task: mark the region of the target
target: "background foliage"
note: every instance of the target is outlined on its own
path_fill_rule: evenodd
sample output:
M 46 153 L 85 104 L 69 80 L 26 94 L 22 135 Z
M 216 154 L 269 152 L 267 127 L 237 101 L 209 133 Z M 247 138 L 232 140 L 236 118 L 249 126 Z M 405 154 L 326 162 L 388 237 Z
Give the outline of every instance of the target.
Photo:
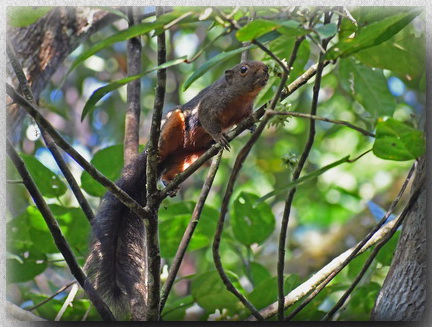
M 376 141 L 344 126 L 318 121 L 315 143 L 304 171 L 305 175 L 347 156 L 356 157 L 370 148 L 374 150 L 353 163 L 345 162 L 300 185 L 294 200 L 288 240 L 285 289 L 291 290 L 334 257 L 363 237 L 392 201 L 413 160 L 424 152 L 424 137 L 418 126 L 425 104 L 425 14 L 411 8 L 348 8 L 357 25 L 345 16 L 337 33 L 337 20 L 324 27 L 319 19 L 306 28 L 311 8 L 300 8 L 288 19 L 265 18 L 279 13 L 280 8 L 252 8 L 259 19 L 246 23 L 250 8 L 239 8 L 232 17 L 245 26 L 238 31 L 231 31 L 216 19 L 213 9 L 180 7 L 152 22 L 153 17 L 130 29 L 121 14 L 116 23 L 98 32 L 74 51 L 52 79 L 40 98 L 45 116 L 67 140 L 112 181 L 119 176 L 123 163 L 123 141 L 126 100 L 126 38 L 143 34 L 142 114 L 141 145 L 147 142 L 155 86 L 156 46 L 154 35 L 175 19 L 183 17 L 167 31 L 168 74 L 164 113 L 188 100 L 221 76 L 223 71 L 239 62 L 242 43 L 259 37 L 279 58 L 288 60 L 297 36 L 309 35 L 302 44 L 288 82 L 293 81 L 319 58 L 318 41 L 338 33 L 329 46 L 326 58 L 339 60 L 325 68 L 317 114 L 334 119 L 345 120 L 376 134 Z M 275 276 L 278 232 L 286 191 L 278 192 L 264 201 L 258 201 L 272 190 L 280 190 L 290 183 L 292 167 L 303 148 L 306 138 L 308 120 L 299 118 L 274 118 L 248 157 L 235 188 L 221 247 L 222 261 L 236 287 L 260 310 L 277 300 L 277 289 Z M 232 153 L 225 153 L 212 190 L 180 271 L 180 275 L 162 315 L 163 320 L 201 319 L 241 319 L 248 315 L 238 299 L 226 290 L 214 268 L 211 247 L 223 191 L 236 154 L 249 137 L 245 134 L 232 141 Z M 8 299 L 24 308 L 38 303 L 72 280 L 71 276 L 41 216 L 22 184 L 10 182 L 7 218 L 8 254 Z M 21 155 L 81 264 L 86 259 L 90 226 L 32 123 L 28 120 L 20 140 Z M 204 167 L 186 181 L 177 197 L 165 200 L 160 211 L 160 240 L 163 263 L 169 266 L 191 215 L 206 173 Z M 385 246 L 337 319 L 342 320 L 367 320 L 390 263 L 398 236 Z M 367 253 L 356 258 L 295 320 L 319 320 L 350 284 L 366 259 Z M 249 58 L 265 61 L 272 69 L 270 81 L 256 101 L 257 108 L 271 99 L 280 81 L 280 68 L 260 50 L 252 46 Z M 308 83 L 280 104 L 277 109 L 308 113 L 311 102 L 312 83 Z M 65 157 L 95 210 L 105 189 Z M 54 319 L 67 295 L 67 290 L 37 309 L 35 313 L 47 319 Z M 89 301 L 80 293 L 72 308 L 65 311 L 61 320 L 80 320 L 89 308 Z M 29 13 L 15 15 L 11 10 L 12 24 L 23 26 L 38 20 Z M 8 180 L 20 180 L 13 166 L 8 163 Z M 86 320 L 100 320 L 95 310 L 91 309 Z M 47 11 L 41 10 L 32 14 L 43 15 Z

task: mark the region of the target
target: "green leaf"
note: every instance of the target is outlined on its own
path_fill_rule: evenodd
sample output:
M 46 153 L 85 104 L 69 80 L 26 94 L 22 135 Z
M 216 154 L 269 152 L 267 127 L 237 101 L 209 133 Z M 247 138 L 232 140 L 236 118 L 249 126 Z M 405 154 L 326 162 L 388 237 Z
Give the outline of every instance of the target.
M 170 205 L 167 209 L 161 209 L 159 213 L 160 222 L 159 229 L 160 238 L 165 241 L 161 244 L 161 257 L 168 258 L 174 257 L 187 226 L 191 218 L 195 204 L 192 202 L 181 202 Z M 217 210 L 208 206 L 204 206 L 200 219 L 188 246 L 187 251 L 191 251 L 210 246 L 213 240 L 214 232 L 216 228 L 217 220 L 219 215 Z
M 252 280 L 253 285 L 258 285 L 265 280 L 271 278 L 271 275 L 267 268 L 260 264 L 256 262 L 250 262 L 249 264 L 250 272 Z
M 415 17 L 421 13 L 421 10 L 417 9 L 413 10 L 407 10 L 385 18 L 381 20 L 374 22 L 359 29 L 357 35 L 353 38 L 347 38 L 341 40 L 328 50 L 325 57 L 326 59 L 333 60 L 339 57 L 347 57 L 361 50 L 378 45 L 388 40 L 396 34 L 412 21 Z
M 330 169 L 349 161 L 350 156 L 347 156 L 343 158 L 323 167 L 308 174 L 301 177 L 295 181 L 288 184 L 286 186 L 280 187 L 276 190 L 270 192 L 258 199 L 257 204 L 261 203 L 266 200 L 272 197 L 282 193 L 305 182 L 317 177 L 321 175 Z
M 230 292 L 226 288 L 219 275 L 216 271 L 211 271 L 196 276 L 192 281 L 191 286 L 191 294 L 194 300 L 203 308 L 208 312 L 213 313 L 217 309 L 222 310 L 224 308 L 228 309 L 232 313 L 236 313 L 241 306 L 240 301 Z M 226 271 L 229 278 L 235 285 L 236 289 L 242 290 L 237 276 L 230 271 Z
M 162 315 L 164 321 L 182 321 L 184 318 L 186 309 L 190 307 L 194 304 L 194 301 L 191 295 L 189 295 L 184 297 L 170 301 L 171 296 L 170 298 L 169 296 L 168 301 L 163 310 Z
M 253 290 L 248 296 L 252 304 L 258 309 L 264 308 L 274 302 L 277 298 L 277 277 L 270 277 L 270 278 L 262 282 L 256 287 Z M 294 275 L 289 275 L 284 278 L 284 289 L 286 293 L 287 293 L 294 288 L 294 286 L 298 284 L 299 280 L 298 276 Z
M 317 27 L 315 30 L 315 32 L 319 35 L 321 39 L 326 39 L 333 36 L 337 33 L 337 25 L 334 23 L 329 23 L 331 24 L 327 24 Z
M 244 51 L 256 47 L 253 45 L 248 46 L 240 48 L 230 51 L 221 53 L 215 56 L 208 60 L 193 73 L 185 82 L 183 86 L 183 91 L 185 91 L 193 82 L 206 73 L 211 69 L 219 65 L 233 57 L 238 54 Z
M 185 62 L 186 56 L 170 61 L 155 67 L 140 74 L 135 75 L 124 78 L 108 84 L 95 90 L 87 101 L 83 109 L 81 117 L 81 121 L 83 121 L 85 117 L 93 111 L 98 101 L 108 93 L 121 87 L 132 81 L 142 77 L 156 70 L 163 69 L 177 65 Z
M 376 260 L 382 264 L 384 266 L 390 266 L 392 262 L 394 255 L 398 242 L 400 235 L 400 231 L 396 231 L 396 232 L 379 251 L 376 257 Z
M 86 217 L 81 208 L 65 207 L 54 204 L 49 206 L 51 210 L 59 224 L 63 234 L 71 248 L 80 253 L 86 253 L 89 241 L 88 236 L 90 232 L 90 224 Z
M 27 215 L 25 218 L 28 222 L 30 228 L 29 232 L 30 234 L 30 238 L 33 244 L 33 248 L 41 252 L 46 253 L 58 253 L 59 251 L 50 232 L 45 220 L 40 212 L 37 207 L 33 206 L 29 206 L 27 209 Z
M 95 153 L 92 160 L 90 161 L 92 165 L 108 178 L 114 181 L 119 178 L 121 172 L 123 167 L 123 160 L 124 156 L 123 149 L 123 145 L 115 145 L 100 150 Z M 96 181 L 85 171 L 81 174 L 81 187 L 90 195 L 94 196 L 99 197 L 103 196 L 106 192 L 106 188 Z
M 249 41 L 267 33 L 276 30 L 279 26 L 279 24 L 273 21 L 266 20 L 262 19 L 256 19 L 247 24 L 241 28 L 236 32 L 236 36 L 238 40 L 242 42 Z
M 426 48 L 425 35 L 416 36 L 414 28 L 410 25 L 389 40 L 377 46 L 360 51 L 355 54 L 355 58 L 365 65 L 378 68 L 386 69 L 390 70 L 399 76 L 406 83 L 415 87 L 420 87 L 420 80 L 425 72 L 426 52 Z
M 7 281 L 10 283 L 16 283 L 23 282 L 31 280 L 36 276 L 43 272 L 47 267 L 47 259 L 45 254 L 40 252 L 36 250 L 37 251 L 29 251 L 20 254 L 20 259 L 7 259 Z
M 302 35 L 308 34 L 310 31 L 306 30 L 302 28 L 299 22 L 293 20 L 283 21 L 272 21 L 261 19 L 256 19 L 244 26 L 236 32 L 236 36 L 239 41 L 243 42 L 250 41 L 273 31 L 277 31 L 278 33 L 287 35 L 293 38 Z
M 166 24 L 183 15 L 183 12 L 178 11 L 165 14 L 157 18 L 157 20 L 151 23 L 147 22 L 132 26 L 125 30 L 119 32 L 94 45 L 89 49 L 78 56 L 73 62 L 71 66 L 66 75 L 67 77 L 71 71 L 90 57 L 101 50 L 115 43 L 128 40 L 129 39 L 144 34 L 148 33 L 153 30 L 161 32 Z
M 54 7 L 46 6 L 31 6 L 22 7 L 15 6 L 11 7 L 8 7 L 7 10 L 8 24 L 13 27 L 24 27 L 33 24 L 50 11 Z
M 128 40 L 129 39 L 144 34 L 164 25 L 160 22 L 153 22 L 151 23 L 144 23 L 132 26 L 125 30 L 119 32 L 94 45 L 89 49 L 78 56 L 73 62 L 66 75 L 67 77 L 72 70 L 73 70 L 87 59 L 101 50 L 115 43 Z
M 363 65 L 356 63 L 350 58 L 346 59 L 340 60 L 340 70 L 342 86 L 348 91 L 352 93 L 355 99 L 363 106 L 365 110 L 369 112 L 374 119 L 382 116 L 392 116 L 396 106 L 395 98 L 388 89 L 387 80 L 384 75 L 382 70 L 378 69 L 372 69 Z
M 20 154 L 32 178 L 33 179 L 42 195 L 48 198 L 56 198 L 66 193 L 67 188 L 63 181 L 53 172 L 44 165 L 38 160 L 34 157 L 29 155 L 24 154 Z
M 407 125 L 406 124 L 391 118 L 390 118 L 385 121 L 379 120 L 377 126 L 376 138 L 373 147 L 373 152 L 377 157 L 388 160 L 402 161 L 416 159 L 424 154 L 426 145 L 425 140 L 424 133 Z
M 234 234 L 238 241 L 239 241 L 248 247 L 254 243 L 262 244 L 271 234 L 275 227 L 275 219 L 270 206 L 263 202 L 256 205 L 256 201 L 260 198 L 254 194 L 241 192 L 234 202 L 231 223 Z

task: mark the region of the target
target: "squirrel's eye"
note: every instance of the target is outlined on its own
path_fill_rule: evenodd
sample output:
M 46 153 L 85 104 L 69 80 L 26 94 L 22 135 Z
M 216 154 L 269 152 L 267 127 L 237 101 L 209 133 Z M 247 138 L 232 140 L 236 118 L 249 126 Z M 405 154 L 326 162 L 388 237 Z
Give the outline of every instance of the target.
M 241 74 L 245 74 L 247 72 L 248 68 L 249 67 L 244 66 L 243 65 L 240 69 Z

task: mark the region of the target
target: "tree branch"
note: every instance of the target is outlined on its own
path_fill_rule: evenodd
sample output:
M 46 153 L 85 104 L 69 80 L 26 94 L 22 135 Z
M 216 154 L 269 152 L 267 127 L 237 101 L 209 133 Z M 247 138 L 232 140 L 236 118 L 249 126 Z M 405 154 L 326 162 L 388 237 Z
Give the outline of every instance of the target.
M 161 304 L 160 308 L 161 314 L 172 287 L 185 254 L 190 241 L 201 216 L 202 211 L 206 200 L 212 185 L 222 157 L 223 150 L 222 149 L 214 159 L 209 170 L 198 200 L 196 204 L 191 218 L 182 238 L 176 253 L 166 281 L 162 289 Z
M 289 320 L 293 318 L 297 314 L 310 302 L 311 302 L 316 295 L 318 295 L 325 286 L 347 265 L 348 265 L 355 256 L 360 252 L 362 248 L 374 235 L 385 223 L 395 209 L 409 182 L 415 169 L 415 165 L 413 165 L 410 170 L 406 179 L 399 192 L 399 193 L 391 205 L 382 219 L 354 249 L 347 258 L 343 261 L 341 265 L 331 272 L 313 292 L 292 312 L 290 314 L 286 319 Z
M 219 251 L 225 217 L 228 210 L 228 205 L 233 191 L 234 185 L 243 163 L 250 151 L 252 147 L 258 139 L 269 119 L 269 116 L 265 115 L 261 122 L 254 132 L 249 140 L 240 151 L 236 159 L 225 193 L 220 210 L 220 214 L 212 248 L 213 252 L 213 257 L 216 268 L 220 276 L 228 291 L 234 294 L 255 317 L 259 320 L 263 320 L 263 318 L 256 309 L 234 286 L 226 274 L 223 267 Z
M 28 311 L 32 311 L 38 308 L 48 302 L 61 293 L 66 290 L 74 284 L 77 282 L 75 281 L 73 281 L 65 285 L 56 291 L 56 292 L 46 299 L 45 299 L 39 303 L 27 309 Z
M 398 229 L 401 225 L 403 221 L 411 210 L 416 201 L 417 201 L 421 191 L 423 190 L 424 186 L 425 179 L 423 178 L 412 193 L 410 198 L 407 204 L 399 216 L 395 223 L 387 234 L 378 242 L 373 251 L 369 256 L 362 269 L 348 289 L 333 307 L 321 320 L 330 320 L 339 309 L 340 309 L 354 289 L 358 284 L 376 257 L 381 248 L 388 242 Z M 399 201 L 402 194 L 400 192 L 395 200 Z M 405 186 L 409 183 L 409 178 L 407 178 L 404 183 Z
M 67 153 L 86 171 L 97 181 L 104 186 L 116 197 L 124 204 L 140 217 L 146 221 L 147 211 L 143 208 L 125 192 L 100 172 L 75 150 L 52 126 L 39 112 L 37 106 L 29 102 L 20 95 L 10 84 L 6 83 L 6 92 L 12 99 L 21 105 L 38 124 L 40 128 L 46 130 L 53 139 L 57 145 Z
M 62 157 L 54 141 L 45 130 L 44 130 L 39 127 L 42 132 L 42 136 L 46 145 L 53 156 L 57 164 L 65 177 L 79 204 L 90 223 L 91 223 L 94 218 L 94 214 L 88 202 L 84 196 L 74 177 Z M 27 101 L 31 103 L 36 104 L 35 98 L 24 73 L 21 65 L 9 40 L 7 42 L 7 54 L 16 76 L 21 89 Z
M 125 120 L 124 152 L 124 167 L 131 163 L 134 157 L 138 154 L 139 138 L 139 126 L 141 107 L 140 103 L 141 101 L 140 91 L 141 87 L 141 79 L 135 79 L 127 84 L 127 108 Z M 140 36 L 131 38 L 127 42 L 127 54 L 128 76 L 139 75 L 142 67 L 141 60 L 142 46 Z M 127 12 L 129 19 L 129 27 L 139 23 L 138 18 L 138 7 L 128 7 Z
M 15 166 L 32 198 L 43 217 L 54 239 L 55 244 L 65 259 L 71 272 L 81 286 L 86 292 L 99 313 L 103 319 L 113 321 L 115 319 L 108 307 L 101 299 L 85 275 L 78 263 L 69 245 L 64 237 L 58 224 L 55 218 L 26 168 L 24 163 L 9 140 L 7 142 L 7 150 L 8 154 Z
M 383 218 L 358 244 L 341 254 L 317 272 L 308 280 L 294 289 L 289 294 L 285 296 L 284 302 L 285 308 L 289 308 L 312 291 L 317 289 L 321 285 L 331 276 L 334 277 L 354 258 L 370 248 L 386 236 L 390 232 L 397 222 L 397 220 L 393 220 L 385 225 L 384 224 L 392 213 L 405 190 L 414 170 L 412 167 L 397 197 L 388 210 Z M 261 310 L 260 313 L 266 320 L 278 313 L 278 302 L 276 302 Z M 255 317 L 251 316 L 246 320 L 255 320 Z
M 146 298 L 147 304 L 147 309 L 145 313 L 145 320 L 152 321 L 158 321 L 160 317 L 160 253 L 158 225 L 158 210 L 160 203 L 160 198 L 158 195 L 157 183 L 158 179 L 158 145 L 161 128 L 162 113 L 164 102 L 166 83 L 166 69 L 161 69 L 157 71 L 157 82 L 152 121 L 149 141 L 147 147 L 147 163 L 146 170 L 147 192 L 147 199 L 146 208 L 150 215 L 149 223 L 145 230 L 145 238 L 147 254 L 146 268 L 147 272 L 148 293 Z M 166 46 L 165 31 L 162 31 L 157 37 L 157 48 L 158 66 L 166 62 Z M 156 7 L 156 18 L 160 17 L 164 12 L 163 7 Z

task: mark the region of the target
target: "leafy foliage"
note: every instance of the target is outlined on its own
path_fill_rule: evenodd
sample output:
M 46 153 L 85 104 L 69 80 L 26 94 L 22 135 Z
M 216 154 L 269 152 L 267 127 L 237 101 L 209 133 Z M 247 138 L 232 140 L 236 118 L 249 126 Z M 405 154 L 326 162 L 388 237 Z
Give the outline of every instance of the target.
M 219 9 L 242 26 L 238 31 L 222 20 L 216 9 L 201 7 L 180 7 L 156 19 L 152 18 L 128 29 L 125 14 L 116 9 L 104 8 L 119 16 L 119 22 L 94 34 L 66 60 L 63 80 L 56 75 L 41 95 L 44 113 L 66 139 L 109 179 L 117 180 L 123 166 L 123 143 L 126 96 L 124 85 L 139 77 L 142 81 L 142 106 L 141 151 L 147 141 L 156 80 L 155 70 L 166 67 L 168 75 L 164 112 L 188 100 L 223 75 L 224 70 L 237 64 L 243 51 L 242 42 L 257 40 L 284 62 L 289 62 L 298 37 L 302 38 L 287 84 L 293 82 L 318 60 L 321 49 L 316 43 L 333 36 L 325 58 L 335 60 L 324 69 L 317 115 L 346 121 L 377 135 L 373 139 L 341 125 L 316 120 L 315 141 L 300 178 L 293 182 L 290 177 L 307 139 L 309 120 L 302 118 L 285 118 L 264 131 L 245 162 L 234 190 L 221 242 L 221 258 L 229 278 L 238 290 L 260 310 L 277 300 L 277 281 L 275 273 L 279 227 L 287 192 L 294 187 L 298 188 L 291 212 L 286 257 L 285 291 L 289 292 L 306 280 L 327 262 L 365 235 L 374 223 L 362 219 L 371 216 L 366 203 L 371 201 L 386 209 L 393 198 L 393 188 L 405 176 L 410 163 L 425 153 L 425 138 L 417 123 L 425 106 L 425 16 L 416 8 L 354 8 L 339 21 L 337 9 L 329 25 L 323 22 L 321 8 L 298 7 L 284 11 L 280 8 L 256 7 L 252 16 L 247 7 Z M 214 267 L 211 249 L 219 215 L 219 209 L 236 155 L 250 136 L 246 133 L 231 143 L 232 151 L 225 155 L 189 246 L 177 280 L 162 313 L 163 320 L 244 319 L 250 314 L 236 297 L 226 289 Z M 20 297 L 12 297 L 24 308 L 42 301 L 72 279 L 68 269 L 54 242 L 42 216 L 23 186 L 15 169 L 8 163 L 7 178 L 9 199 L 7 216 L 8 280 Z M 58 222 L 63 233 L 81 264 L 86 258 L 90 226 L 56 166 L 46 159 L 48 151 L 37 137 L 28 137 L 29 124 L 22 134 L 22 159 Z M 195 206 L 205 175 L 205 167 L 184 182 L 177 197 L 165 200 L 159 212 L 159 235 L 163 262 L 170 267 Z M 398 234 L 383 249 L 338 316 L 338 320 L 368 320 L 376 297 L 391 263 Z M 354 259 L 294 320 L 320 320 L 336 302 L 361 270 L 367 258 L 368 252 Z M 264 61 L 269 66 L 270 79 L 255 101 L 256 108 L 272 100 L 281 80 L 282 70 L 272 57 L 254 45 L 248 45 L 249 59 Z M 313 78 L 281 103 L 277 109 L 309 113 Z M 142 75 L 127 76 L 126 40 L 141 35 L 143 43 Z M 68 160 L 73 174 L 78 177 L 95 211 L 106 189 Z M 81 320 L 91 304 L 82 291 L 63 315 L 63 320 Z M 42 317 L 54 320 L 68 293 L 63 292 L 34 312 Z M 157 67 L 155 35 L 167 30 L 168 63 Z M 9 21 L 12 26 L 24 26 L 36 22 L 48 10 L 39 8 L 28 15 L 11 15 Z M 86 320 L 101 320 L 95 309 L 91 308 Z M 354 162 L 342 164 L 372 148 L 373 150 Z

